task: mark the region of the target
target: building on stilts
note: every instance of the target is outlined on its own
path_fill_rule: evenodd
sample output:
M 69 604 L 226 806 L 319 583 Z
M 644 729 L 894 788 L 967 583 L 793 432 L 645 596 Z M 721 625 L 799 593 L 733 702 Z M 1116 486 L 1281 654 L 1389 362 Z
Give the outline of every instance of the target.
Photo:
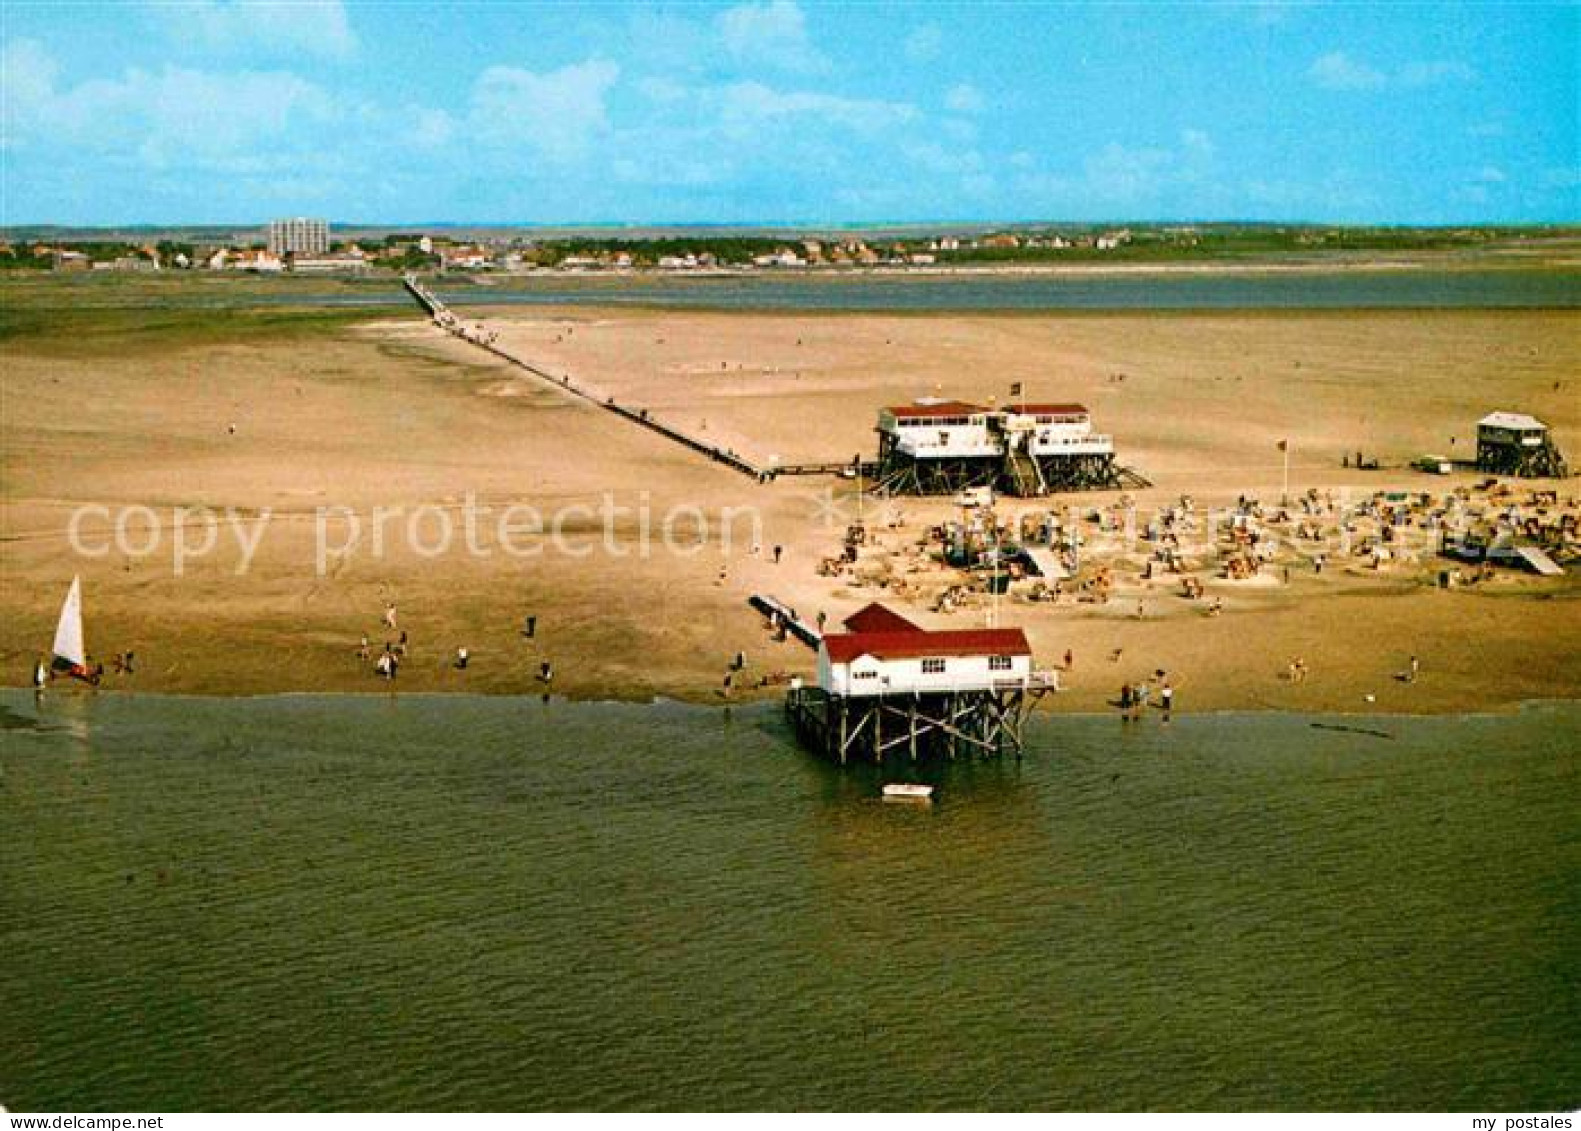
M 1477 470 L 1489 473 L 1522 477 L 1565 478 L 1568 474 L 1567 465 L 1546 424 L 1534 417 L 1526 414 L 1499 411 L 1492 413 L 1478 421 Z
M 892 758 L 1022 755 L 1024 717 L 1044 695 L 1058 690 L 1057 672 L 1035 670 L 1029 641 L 1020 628 L 926 631 L 880 604 L 871 604 L 844 622 L 845 632 L 824 635 L 819 643 L 817 685 L 792 687 L 785 704 L 789 718 L 803 744 L 844 764 L 853 759 L 880 762 Z
M 1117 464 L 1113 438 L 1094 431 L 1089 411 L 1083 405 L 1015 403 L 999 408 L 927 397 L 910 405 L 882 408 L 876 428 L 879 440 L 877 477 L 881 486 L 899 494 L 948 495 L 970 488 L 989 487 L 1000 493 L 1024 498 L 1064 490 L 1099 489 L 1148 485 L 1141 477 Z

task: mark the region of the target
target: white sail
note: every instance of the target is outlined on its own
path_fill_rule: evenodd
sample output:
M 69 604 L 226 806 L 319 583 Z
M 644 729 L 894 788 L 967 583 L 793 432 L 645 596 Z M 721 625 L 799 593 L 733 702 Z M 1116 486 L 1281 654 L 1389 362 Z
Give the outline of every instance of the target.
M 81 606 L 80 578 L 75 576 L 63 604 L 54 640 L 53 651 L 55 655 L 75 665 L 86 667 L 86 663 Z

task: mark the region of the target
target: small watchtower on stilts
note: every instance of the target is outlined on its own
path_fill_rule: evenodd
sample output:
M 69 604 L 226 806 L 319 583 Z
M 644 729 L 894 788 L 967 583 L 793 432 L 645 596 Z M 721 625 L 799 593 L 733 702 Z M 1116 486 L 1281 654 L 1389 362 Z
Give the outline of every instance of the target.
M 1477 469 L 1484 472 L 1530 478 L 1565 478 L 1568 473 L 1567 466 L 1545 423 L 1530 415 L 1500 411 L 1489 414 L 1478 422 Z
M 802 743 L 844 764 L 854 757 L 881 762 L 887 757 L 1022 755 L 1022 727 L 1027 712 L 1046 694 L 1058 690 L 1057 673 L 1034 671 L 1031 648 L 1021 629 L 928 631 L 879 604 L 871 604 L 844 622 L 848 632 L 825 635 L 819 644 L 817 686 L 792 688 L 786 700 L 786 712 Z

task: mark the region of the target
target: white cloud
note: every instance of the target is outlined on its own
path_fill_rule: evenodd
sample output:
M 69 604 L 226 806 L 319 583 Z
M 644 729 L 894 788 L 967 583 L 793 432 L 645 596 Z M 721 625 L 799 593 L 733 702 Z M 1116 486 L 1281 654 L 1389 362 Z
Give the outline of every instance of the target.
M 688 89 L 683 85 L 667 78 L 649 77 L 638 81 L 636 85 L 638 90 L 651 101 L 657 103 L 672 104 L 684 101 L 689 95 Z
M 175 36 L 210 50 L 254 52 L 279 50 L 331 58 L 345 58 L 355 53 L 358 43 L 341 0 L 185 0 L 178 4 L 151 4 L 151 9 Z
M 1129 208 L 1151 208 L 1177 201 L 1190 201 L 1193 208 L 1210 208 L 1224 193 L 1217 176 L 1217 149 L 1210 135 L 1200 129 L 1182 129 L 1178 145 L 1128 145 L 1113 141 L 1086 156 L 1077 173 L 1040 168 L 1037 157 L 1024 149 L 1010 153 L 1007 164 L 1015 171 L 1009 184 L 1037 206 L 1056 206 L 1091 215 L 1111 216 Z
M 1371 90 L 1391 86 L 1418 88 L 1475 80 L 1476 72 L 1464 63 L 1446 60 L 1416 61 L 1407 63 L 1392 74 L 1351 58 L 1343 52 L 1335 51 L 1319 57 L 1308 70 L 1308 76 L 1319 85 L 1332 90 Z
M 1476 76 L 1472 68 L 1460 62 L 1448 61 L 1423 61 L 1409 63 L 1400 70 L 1398 79 L 1401 84 L 1408 87 L 1416 87 L 1473 81 Z
M 1543 183 L 1551 187 L 1566 189 L 1574 189 L 1581 188 L 1581 167 L 1567 168 L 1559 167 L 1545 169 L 1541 178 Z
M 727 126 L 735 131 L 748 130 L 773 120 L 814 116 L 824 123 L 865 133 L 874 133 L 917 119 L 916 107 L 904 103 L 848 98 L 816 92 L 797 91 L 781 92 L 756 82 L 728 84 L 714 92 L 719 102 L 718 109 Z
M 452 116 L 443 110 L 433 109 L 417 109 L 410 114 L 415 123 L 412 130 L 412 140 L 420 146 L 431 147 L 443 146 L 453 138 L 455 130 L 455 124 Z
M 725 183 L 735 176 L 736 168 L 732 163 L 703 160 L 680 153 L 662 153 L 649 151 L 627 157 L 617 158 L 612 165 L 613 172 L 622 181 L 633 184 L 666 186 L 705 187 Z
M 953 117 L 945 117 L 939 124 L 939 128 L 945 136 L 962 143 L 975 141 L 980 133 L 977 124 L 969 119 Z
M 51 96 L 60 67 L 37 40 L 19 39 L 6 43 L 0 51 L 0 90 L 3 94 L 3 107 L 8 116 L 14 110 L 33 107 L 44 102 Z
M 1495 166 L 1487 165 L 1478 170 L 1474 177 L 1476 181 L 1486 184 L 1498 184 L 1503 183 L 1508 179 L 1504 171 Z
M 963 190 L 972 196 L 985 197 L 992 195 L 998 187 L 996 178 L 991 174 L 983 172 L 969 174 L 962 178 L 960 183 Z
M 909 34 L 904 42 L 903 49 L 906 56 L 910 61 L 920 63 L 929 62 L 937 58 L 942 51 L 944 39 L 941 29 L 935 24 L 930 23 L 919 26 Z
M 611 61 L 594 59 L 542 74 L 516 68 L 497 66 L 485 69 L 473 88 L 468 131 L 483 142 L 504 145 L 527 144 L 545 159 L 560 163 L 573 163 L 586 157 L 596 137 L 608 130 L 605 96 L 618 78 L 621 69 Z
M 342 114 L 328 94 L 310 81 L 284 71 L 210 72 L 170 66 L 154 71 L 132 68 L 117 77 L 92 78 L 74 85 L 59 85 L 60 67 L 35 43 L 20 41 L 6 45 L 0 63 L 3 72 L 5 115 L 4 132 L 8 143 L 64 144 L 73 150 L 136 157 L 147 166 L 162 166 L 178 161 L 201 161 L 211 165 L 262 151 L 276 152 L 300 143 L 302 129 L 333 122 Z
M 1385 85 L 1387 78 L 1383 73 L 1364 64 L 1350 59 L 1344 52 L 1332 52 L 1317 59 L 1308 70 L 1308 75 L 1322 87 L 1337 90 L 1351 90 L 1374 89 Z
M 1188 158 L 1202 161 L 1211 160 L 1216 152 L 1214 144 L 1210 136 L 1203 131 L 1192 128 L 1187 128 L 1181 131 L 1181 143 Z
M 829 63 L 813 46 L 807 32 L 805 16 L 794 0 L 767 0 L 763 3 L 745 3 L 720 13 L 716 25 L 724 50 L 738 61 L 763 64 L 792 71 L 824 71 Z
M 918 142 L 904 147 L 903 152 L 913 164 L 925 171 L 934 174 L 978 174 L 984 172 L 985 163 L 981 154 L 974 150 L 964 150 L 954 147 L 946 147 L 933 142 Z
M 986 104 L 982 94 L 977 88 L 967 83 L 960 83 L 951 87 L 945 97 L 945 108 L 958 113 L 976 113 L 982 111 Z
M 1130 148 L 1111 142 L 1085 161 L 1083 167 L 1087 183 L 1092 191 L 1111 201 L 1127 202 L 1150 196 L 1160 188 L 1171 164 L 1172 155 L 1166 150 L 1154 148 Z

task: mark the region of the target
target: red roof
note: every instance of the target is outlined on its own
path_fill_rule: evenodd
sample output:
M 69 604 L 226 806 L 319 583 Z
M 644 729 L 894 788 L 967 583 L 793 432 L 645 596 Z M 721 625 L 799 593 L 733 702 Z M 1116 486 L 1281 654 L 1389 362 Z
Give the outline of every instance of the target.
M 832 663 L 848 663 L 864 655 L 886 660 L 907 658 L 1012 655 L 1031 655 L 1031 649 L 1022 629 L 986 629 L 976 630 L 878 632 L 857 632 L 824 636 L 823 642 Z
M 1088 415 L 1088 410 L 1085 406 L 1078 404 L 1015 404 L 1006 406 L 1009 412 L 1027 415 Z
M 958 401 L 943 401 L 934 403 L 893 406 L 888 409 L 896 418 L 927 418 L 968 415 L 990 411 L 982 406 Z
M 877 602 L 872 602 L 845 619 L 843 623 L 852 633 L 866 633 L 923 631 L 919 626 Z

